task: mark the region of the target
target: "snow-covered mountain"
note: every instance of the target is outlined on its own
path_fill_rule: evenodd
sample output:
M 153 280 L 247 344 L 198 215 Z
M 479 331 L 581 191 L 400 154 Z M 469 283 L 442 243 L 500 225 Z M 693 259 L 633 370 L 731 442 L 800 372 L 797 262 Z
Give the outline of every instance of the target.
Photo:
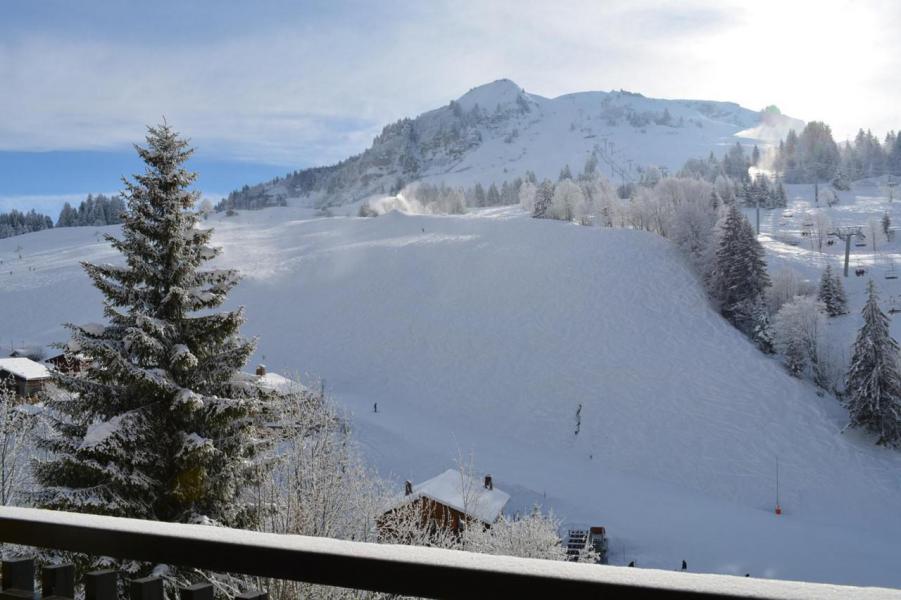
M 421 180 L 451 184 L 497 183 L 533 172 L 540 178 L 555 178 L 566 164 L 577 174 L 593 154 L 601 171 L 616 181 L 634 179 L 641 168 L 653 165 L 675 172 L 690 158 L 704 157 L 712 151 L 719 155 L 734 142 L 769 144 L 782 138 L 790 128 L 800 129 L 804 122 L 782 115 L 775 107 L 756 112 L 728 102 L 654 99 L 626 91 L 574 93 L 551 99 L 526 92 L 512 81 L 503 79 L 473 89 L 448 105 L 386 126 L 369 149 L 336 165 L 302 170 L 274 181 L 250 187 L 235 193 L 246 200 L 276 203 L 297 197 L 306 205 L 339 205 L 375 194 L 395 193 L 405 184 Z
M 819 397 L 811 385 L 789 377 L 777 361 L 764 355 L 709 307 L 704 289 L 671 242 L 645 232 L 582 227 L 555 221 L 531 219 L 517 208 L 480 210 L 461 216 L 388 215 L 377 218 L 315 218 L 312 210 L 292 206 L 211 216 L 215 244 L 223 247 L 220 265 L 237 268 L 245 276 L 228 303 L 247 307 L 245 334 L 259 336 L 256 360 L 281 374 L 306 373 L 324 378 L 327 391 L 347 410 L 366 457 L 385 475 L 420 482 L 452 467 L 459 453 L 473 453 L 478 469 L 492 473 L 499 488 L 512 494 L 511 508 L 525 510 L 538 501 L 568 521 L 608 527 L 614 565 L 634 560 L 642 567 L 678 568 L 684 558 L 692 570 L 873 585 L 901 585 L 897 554 L 901 530 L 901 453 L 873 446 L 873 440 L 854 431 L 841 432 L 848 415 L 831 396 Z M 98 234 L 118 229 L 82 227 L 49 230 L 0 241 L 0 329 L 3 339 L 32 344 L 66 340 L 62 322 L 102 321 L 102 300 L 78 263 L 120 260 Z M 774 515 L 777 463 L 780 467 L 782 516 Z

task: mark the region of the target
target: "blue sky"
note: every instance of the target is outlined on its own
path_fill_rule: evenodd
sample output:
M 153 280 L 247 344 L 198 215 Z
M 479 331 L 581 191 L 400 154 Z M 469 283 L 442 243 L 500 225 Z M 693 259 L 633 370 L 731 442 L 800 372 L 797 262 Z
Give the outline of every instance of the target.
M 658 97 L 730 100 L 754 109 L 774 103 L 791 116 L 828 121 L 841 138 L 864 126 L 880 133 L 901 127 L 901 39 L 894 30 L 901 19 L 901 5 L 887 0 L 802 2 L 782 1 L 572 1 L 567 2 L 446 0 L 414 1 L 164 1 L 145 3 L 120 0 L 0 0 L 0 208 L 59 203 L 62 196 L 114 191 L 119 177 L 134 169 L 131 144 L 142 140 L 145 125 L 165 117 L 196 144 L 201 190 L 215 195 L 304 166 L 332 163 L 364 149 L 384 124 L 440 106 L 475 86 L 506 76 L 530 92 L 550 96 L 583 90 L 624 88 Z

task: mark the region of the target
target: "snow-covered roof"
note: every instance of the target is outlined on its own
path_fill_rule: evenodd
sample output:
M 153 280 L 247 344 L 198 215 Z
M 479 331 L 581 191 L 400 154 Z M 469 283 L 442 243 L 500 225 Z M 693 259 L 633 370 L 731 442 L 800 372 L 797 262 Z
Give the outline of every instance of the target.
M 37 355 L 43 352 L 43 348 L 40 346 L 24 346 L 20 347 L 16 347 L 10 352 L 9 357 L 13 358 L 18 357 L 28 357 L 31 355 Z
M 490 489 L 485 488 L 483 482 L 462 474 L 458 470 L 449 469 L 439 475 L 419 484 L 413 486 L 413 492 L 398 499 L 393 508 L 420 498 L 425 497 L 487 523 L 494 523 L 500 516 L 511 495 L 496 488 Z
M 4 371 L 12 374 L 17 377 L 27 380 L 44 379 L 50 377 L 50 372 L 46 366 L 27 358 L 19 357 L 14 358 L 6 358 L 0 359 L 0 372 Z
M 269 372 L 261 376 L 257 376 L 259 385 L 267 390 L 274 391 L 289 391 L 296 387 L 300 387 L 298 383 L 277 373 Z
M 276 373 L 268 372 L 263 375 L 259 375 L 252 373 L 243 372 L 236 374 L 234 381 L 244 386 L 255 386 L 267 391 L 285 393 L 304 390 L 305 388 L 301 383 Z

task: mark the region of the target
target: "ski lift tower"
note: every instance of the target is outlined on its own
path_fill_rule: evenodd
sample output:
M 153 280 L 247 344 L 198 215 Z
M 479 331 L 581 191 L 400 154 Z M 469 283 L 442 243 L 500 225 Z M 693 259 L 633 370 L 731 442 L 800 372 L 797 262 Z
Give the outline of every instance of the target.
M 833 237 L 837 237 L 845 242 L 844 277 L 848 278 L 850 247 L 852 238 L 857 238 L 864 239 L 865 237 L 862 231 L 862 228 L 858 226 L 849 226 L 847 227 L 838 227 L 832 230 L 828 235 Z

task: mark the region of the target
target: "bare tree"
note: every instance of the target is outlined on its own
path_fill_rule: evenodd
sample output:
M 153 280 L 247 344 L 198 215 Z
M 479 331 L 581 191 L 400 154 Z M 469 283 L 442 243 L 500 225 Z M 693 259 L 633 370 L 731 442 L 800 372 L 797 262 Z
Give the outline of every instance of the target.
M 35 415 L 39 407 L 27 404 L 17 397 L 11 388 L 0 382 L 0 505 L 9 505 L 21 502 L 23 493 L 26 492 L 31 483 L 31 475 L 29 463 L 33 453 L 33 435 L 37 420 Z
M 828 215 L 819 211 L 814 215 L 813 220 L 814 226 L 811 233 L 812 237 L 812 241 L 816 244 L 816 250 L 822 253 L 824 244 L 827 239 L 832 228 L 831 220 Z

